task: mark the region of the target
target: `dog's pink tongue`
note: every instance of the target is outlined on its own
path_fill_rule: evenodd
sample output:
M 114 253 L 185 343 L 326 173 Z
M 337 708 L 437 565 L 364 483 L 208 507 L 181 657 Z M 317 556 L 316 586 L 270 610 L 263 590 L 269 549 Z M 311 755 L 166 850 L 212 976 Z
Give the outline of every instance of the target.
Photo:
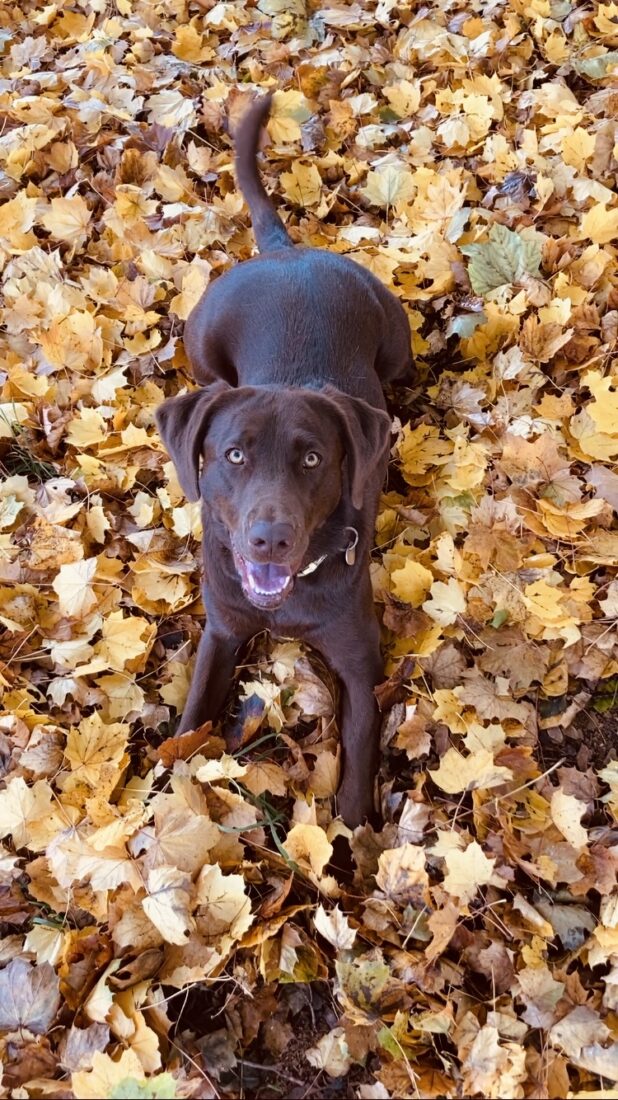
M 257 593 L 264 595 L 276 595 L 284 590 L 290 578 L 290 570 L 286 567 L 271 563 L 261 564 L 246 561 L 247 575 L 250 587 Z

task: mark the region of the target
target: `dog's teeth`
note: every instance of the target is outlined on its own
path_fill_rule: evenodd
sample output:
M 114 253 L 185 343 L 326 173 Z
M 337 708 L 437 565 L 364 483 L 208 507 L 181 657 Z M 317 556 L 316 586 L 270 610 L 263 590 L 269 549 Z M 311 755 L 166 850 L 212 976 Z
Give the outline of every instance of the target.
M 258 595 L 267 596 L 271 596 L 278 595 L 287 587 L 287 582 L 276 589 L 264 589 L 254 584 L 251 584 L 251 588 L 254 593 Z
M 292 578 L 291 573 L 284 572 L 283 567 L 272 565 L 261 566 L 243 559 L 239 570 L 248 594 L 267 600 L 277 600 L 283 597 L 289 589 Z M 266 576 L 260 576 L 259 573 L 266 574 Z

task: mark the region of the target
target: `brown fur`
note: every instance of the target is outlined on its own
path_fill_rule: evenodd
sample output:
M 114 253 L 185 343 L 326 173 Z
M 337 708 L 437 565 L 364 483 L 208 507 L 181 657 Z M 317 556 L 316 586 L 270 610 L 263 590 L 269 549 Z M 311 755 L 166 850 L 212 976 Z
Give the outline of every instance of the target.
M 338 795 L 338 810 L 351 827 L 370 814 L 377 757 L 377 711 L 372 689 L 382 676 L 378 626 L 374 614 L 368 567 L 379 495 L 388 458 L 389 424 L 380 382 L 401 377 L 411 366 L 409 325 L 399 301 L 365 269 L 332 253 L 293 247 L 259 180 L 255 159 L 260 126 L 268 114 L 269 98 L 255 102 L 241 123 L 236 140 L 238 181 L 250 207 L 261 255 L 231 269 L 211 286 L 188 319 L 184 344 L 201 390 L 165 401 L 157 413 L 159 427 L 188 499 L 202 499 L 204 531 L 204 601 L 208 615 L 179 732 L 217 718 L 230 687 L 238 649 L 257 631 L 268 629 L 276 636 L 297 637 L 319 649 L 342 682 L 343 779 Z M 280 572 L 290 573 L 284 595 L 255 593 L 250 584 L 275 584 Z M 352 528 L 359 532 L 355 563 L 348 565 L 344 554 Z M 309 576 L 296 575 L 325 553 L 326 559 Z M 321 457 L 318 467 L 309 468 L 307 454 Z

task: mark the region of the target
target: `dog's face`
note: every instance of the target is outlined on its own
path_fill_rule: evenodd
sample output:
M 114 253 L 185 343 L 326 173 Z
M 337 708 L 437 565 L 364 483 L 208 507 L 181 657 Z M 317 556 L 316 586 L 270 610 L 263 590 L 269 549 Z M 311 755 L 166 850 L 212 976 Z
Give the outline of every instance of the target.
M 297 394 L 271 392 L 242 395 L 214 413 L 205 442 L 203 472 L 200 483 L 202 497 L 209 502 L 211 512 L 226 528 L 245 595 L 254 604 L 263 608 L 277 607 L 290 592 L 297 572 L 301 569 L 312 534 L 333 512 L 341 496 L 343 447 L 332 416 L 318 417 L 316 408 Z
M 293 388 L 241 387 L 235 390 L 219 382 L 205 389 L 166 401 L 157 414 L 158 426 L 176 466 L 181 484 L 189 499 L 203 498 L 230 547 L 245 596 L 254 606 L 273 611 L 289 596 L 306 556 L 312 535 L 328 519 L 346 491 L 355 509 L 362 507 L 364 485 L 385 452 L 391 427 L 387 414 L 329 387 L 319 392 Z

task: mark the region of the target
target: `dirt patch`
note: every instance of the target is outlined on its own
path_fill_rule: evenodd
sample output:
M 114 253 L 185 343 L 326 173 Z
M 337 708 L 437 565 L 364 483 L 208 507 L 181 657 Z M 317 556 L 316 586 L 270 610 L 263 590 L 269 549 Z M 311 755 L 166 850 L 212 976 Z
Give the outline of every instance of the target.
M 306 1055 L 323 1037 L 340 1025 L 339 1014 L 329 986 L 320 982 L 302 984 L 292 982 L 285 986 L 261 985 L 249 1002 L 241 993 L 226 997 L 220 988 L 197 984 L 181 996 L 173 997 L 168 1006 L 168 1014 L 175 1022 L 174 1042 L 183 1052 L 203 1066 L 222 1097 L 241 1097 L 245 1100 L 310 1100 L 355 1100 L 359 1085 L 375 1083 L 372 1067 L 379 1068 L 378 1060 L 370 1050 L 366 1052 L 365 1063 L 355 1062 L 345 1076 L 334 1078 L 310 1063 Z M 238 1033 L 254 1036 L 250 1042 L 233 1040 Z M 362 1029 L 355 1029 L 355 1042 L 362 1044 Z
M 569 728 L 552 727 L 539 733 L 539 763 L 545 768 L 550 767 L 562 759 L 566 765 L 576 767 L 583 771 L 590 768 L 596 771 L 603 768 L 618 755 L 618 718 L 615 712 L 599 713 L 591 708 L 586 708 L 579 713 Z

